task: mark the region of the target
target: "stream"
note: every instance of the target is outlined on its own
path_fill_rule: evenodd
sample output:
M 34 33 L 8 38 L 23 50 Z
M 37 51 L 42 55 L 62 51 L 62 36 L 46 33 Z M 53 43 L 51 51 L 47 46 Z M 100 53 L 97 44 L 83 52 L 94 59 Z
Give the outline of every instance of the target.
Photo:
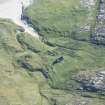
M 22 10 L 23 5 L 25 9 L 26 8 L 30 5 L 32 4 L 32 0 L 0 0 L 0 18 L 9 19 L 11 20 L 16 24 L 22 27 L 23 29 L 24 27 L 25 32 L 30 34 L 31 35 L 37 38 L 39 38 L 39 36 L 37 32 L 30 26 L 27 24 L 28 23 L 21 20 Z

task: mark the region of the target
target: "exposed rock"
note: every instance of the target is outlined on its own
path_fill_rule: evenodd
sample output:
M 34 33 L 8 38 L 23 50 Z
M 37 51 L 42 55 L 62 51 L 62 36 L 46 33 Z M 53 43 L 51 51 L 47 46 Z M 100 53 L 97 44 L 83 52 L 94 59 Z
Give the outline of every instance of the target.
M 91 91 L 97 92 L 98 91 L 105 91 L 105 70 L 101 70 L 94 72 L 90 74 L 91 73 L 84 72 L 80 73 L 74 77 L 75 80 L 80 83 L 82 88 L 80 89 Z
M 105 23 L 104 25 L 105 17 L 105 1 L 101 0 L 100 0 L 99 4 L 98 11 L 96 18 L 96 22 L 95 31 L 93 35 L 92 36 L 92 42 L 97 44 L 104 45 L 105 45 Z
M 85 25 L 87 26 L 80 27 L 79 31 L 82 32 L 90 32 L 90 26 L 89 25 Z
M 95 5 L 95 0 L 81 0 L 81 4 L 85 6 L 83 7 L 87 7 L 89 10 L 91 7 L 91 6 Z
M 57 64 L 58 63 L 59 63 L 64 60 L 64 57 L 62 56 L 57 58 L 55 58 L 57 59 L 53 61 L 52 64 L 53 65 Z

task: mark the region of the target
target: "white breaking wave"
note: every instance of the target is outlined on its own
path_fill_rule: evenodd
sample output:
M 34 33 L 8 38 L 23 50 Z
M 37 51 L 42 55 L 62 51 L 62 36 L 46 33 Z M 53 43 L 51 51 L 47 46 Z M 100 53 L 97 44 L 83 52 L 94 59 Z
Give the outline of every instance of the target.
M 22 6 L 23 4 L 25 8 L 29 6 L 32 2 L 32 0 L 1 0 L 3 1 L 0 0 L 0 18 L 11 19 L 13 22 L 22 27 L 25 29 L 25 32 L 29 33 L 29 34 L 38 38 L 39 38 L 39 37 L 38 33 L 35 32 L 33 28 L 24 23 L 21 19 L 22 10 Z

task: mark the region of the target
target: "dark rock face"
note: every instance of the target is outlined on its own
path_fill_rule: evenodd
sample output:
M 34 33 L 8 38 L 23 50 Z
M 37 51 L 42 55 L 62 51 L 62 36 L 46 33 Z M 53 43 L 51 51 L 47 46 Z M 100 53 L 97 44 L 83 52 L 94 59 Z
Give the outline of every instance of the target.
M 62 56 L 60 57 L 59 57 L 51 63 L 53 64 L 51 65 L 54 65 L 58 63 L 59 63 L 64 60 L 64 57 Z
M 96 71 L 96 72 L 91 74 L 83 73 L 81 75 L 81 73 L 76 76 L 75 79 L 77 81 L 81 84 L 81 88 L 84 90 L 95 92 L 100 91 L 105 91 L 105 70 L 99 70 L 101 71 Z
M 98 13 L 96 17 L 96 22 L 95 31 L 93 35 L 92 36 L 92 42 L 96 44 L 98 44 L 105 45 L 105 1 L 104 0 L 100 0 L 98 9 Z
M 21 20 L 26 24 L 30 26 L 32 25 L 32 23 L 29 17 L 24 14 L 26 13 L 24 13 L 26 8 L 25 8 L 23 4 L 22 5 L 22 9 Z

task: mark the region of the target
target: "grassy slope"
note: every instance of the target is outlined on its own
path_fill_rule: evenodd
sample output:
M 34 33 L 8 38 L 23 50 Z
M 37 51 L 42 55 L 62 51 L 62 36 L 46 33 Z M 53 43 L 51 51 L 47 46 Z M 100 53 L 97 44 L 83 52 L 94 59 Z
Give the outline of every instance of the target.
M 22 105 L 49 105 L 48 101 L 43 97 L 40 94 L 39 84 L 42 82 L 46 82 L 42 73 L 35 70 L 39 69 L 43 69 L 45 64 L 44 63 L 40 56 L 39 57 L 38 53 L 33 53 L 33 51 L 27 49 L 27 48 L 24 43 L 24 48 L 23 45 L 18 42 L 17 37 L 20 34 L 16 34 L 16 32 L 17 26 L 10 22 L 5 20 L 0 20 L 0 105 L 13 105 L 17 104 Z M 32 46 L 35 48 L 38 43 L 37 49 L 39 49 L 40 50 L 43 45 L 42 43 L 37 40 L 32 37 L 28 37 L 28 35 L 26 34 L 20 35 L 21 39 L 24 37 L 24 42 L 27 41 L 28 41 L 29 44 L 28 45 Z M 30 67 L 25 69 L 22 65 L 23 61 L 26 65 L 31 65 L 32 67 L 31 69 Z M 36 76 L 31 76 L 31 74 L 30 70 L 31 70 L 36 71 Z M 20 60 L 21 63 L 17 62 Z M 46 46 L 45 46 L 46 48 L 48 47 Z M 32 40 L 34 39 L 34 41 Z M 33 45 L 34 43 L 34 47 Z
M 13 105 L 17 104 L 24 105 L 55 105 L 55 103 L 58 105 L 64 105 L 68 103 L 72 104 L 78 103 L 78 101 L 85 101 L 88 99 L 80 96 L 80 93 L 78 93 L 67 91 L 52 89 L 51 89 L 47 83 L 45 78 L 42 74 L 42 72 L 46 67 L 50 68 L 50 66 L 48 66 L 48 62 L 50 64 L 52 60 L 54 60 L 57 56 L 58 50 L 57 52 L 57 47 L 50 47 L 37 40 L 30 36 L 25 33 L 16 33 L 17 26 L 10 22 L 5 20 L 0 20 L 0 27 L 1 31 L 0 36 L 0 105 Z M 89 105 L 93 105 L 94 104 L 99 105 L 103 105 L 104 101 L 96 98 L 91 98 L 87 100 L 89 101 Z M 48 51 L 52 52 L 55 56 L 48 55 Z M 25 63 L 27 68 L 26 68 L 21 64 Z M 61 65 L 54 67 L 59 69 L 59 67 Z M 92 97 L 97 97 L 97 96 L 93 94 Z M 65 63 L 67 62 L 61 62 L 63 63 L 61 64 Z M 67 58 L 68 60 L 68 55 Z
M 39 33 L 43 38 L 43 41 L 49 45 L 55 46 L 56 48 L 51 52 L 55 55 L 53 56 L 44 56 L 48 61 L 49 65 L 50 64 L 59 56 L 64 56 L 64 60 L 60 63 L 56 64 L 50 69 L 49 74 L 50 76 L 49 83 L 51 87 L 60 89 L 71 90 L 72 88 L 76 88 L 80 85 L 76 83 L 76 82 L 72 80 L 72 76 L 80 71 L 89 70 L 90 72 L 95 70 L 95 71 L 99 69 L 100 68 L 105 68 L 105 47 L 101 46 L 94 45 L 89 42 L 90 40 L 90 35 L 92 31 L 86 32 L 78 32 L 77 28 L 84 27 L 87 25 L 93 28 L 94 23 L 95 23 L 94 19 L 96 12 L 95 8 L 96 9 L 98 7 L 92 7 L 90 11 L 82 5 L 80 4 L 79 0 L 75 2 L 74 0 L 53 0 L 55 1 L 49 0 L 33 0 L 35 1 L 33 5 L 29 8 L 27 10 L 25 13 L 31 20 L 34 27 Z M 89 17 L 93 18 L 91 19 L 87 18 Z M 99 105 L 102 105 L 102 103 L 99 103 Z
M 75 82 L 71 80 L 73 74 L 74 74 L 79 71 L 84 70 L 95 70 L 99 68 L 104 68 L 105 66 L 105 48 L 101 46 L 97 46 L 90 43 L 90 41 L 89 43 L 91 30 L 88 32 L 78 32 L 77 29 L 81 27 L 85 27 L 85 25 L 87 25 L 91 27 L 95 22 L 93 21 L 95 13 L 95 8 L 97 7 L 91 7 L 91 11 L 90 11 L 83 5 L 81 5 L 79 1 L 69 0 L 59 0 L 53 0 L 55 1 L 49 0 L 33 0 L 35 1 L 33 5 L 29 8 L 27 10 L 25 13 L 28 17 L 29 16 L 32 22 L 34 27 L 42 36 L 45 43 L 50 44 L 57 47 L 53 49 L 53 53 L 56 55 L 52 57 L 48 56 L 47 57 L 49 64 L 55 59 L 59 56 L 64 56 L 64 61 L 53 66 L 49 73 L 51 79 L 50 84 L 53 87 L 62 89 L 70 89 L 72 83 L 73 84 L 75 88 Z M 92 19 L 91 20 L 87 17 L 90 17 L 90 15 Z
M 55 1 L 47 0 L 35 0 L 35 4 L 28 9 L 26 13 L 32 20 L 34 26 L 41 35 L 43 35 L 44 39 L 51 43 L 54 47 L 48 46 L 40 41 L 37 40 L 30 36 L 25 33 L 16 33 L 17 26 L 10 22 L 5 20 L 0 20 L 0 78 L 0 105 L 20 104 L 21 105 L 63 105 L 67 104 L 74 105 L 78 103 L 78 102 L 87 101 L 89 105 L 104 105 L 104 97 L 102 96 L 98 97 L 96 93 L 83 93 L 84 95 L 94 97 L 92 98 L 82 97 L 80 92 L 71 91 L 67 91 L 68 89 L 71 90 L 71 84 L 74 88 L 80 86 L 76 82 L 71 79 L 72 75 L 82 70 L 95 70 L 99 68 L 105 68 L 105 48 L 101 46 L 96 46 L 86 41 L 79 41 L 74 39 L 73 36 L 75 34 L 76 38 L 83 38 L 88 39 L 90 34 L 86 32 L 85 37 L 83 33 L 79 34 L 74 33 L 75 27 L 84 26 L 87 21 L 86 16 L 93 13 L 88 13 L 85 8 L 80 6 L 79 2 L 74 2 L 74 0 L 60 0 L 62 1 L 54 0 Z M 53 66 L 50 64 L 60 55 L 64 56 L 64 61 Z M 46 81 L 44 73 L 48 69 L 49 76 L 48 81 L 50 85 L 54 88 L 58 88 L 57 90 L 50 88 Z M 88 24 L 92 23 L 90 20 Z M 64 38 L 66 32 L 67 36 Z M 80 12 L 82 14 L 77 14 Z M 62 90 L 59 89 L 66 89 Z M 61 16 L 64 15 L 64 17 Z

